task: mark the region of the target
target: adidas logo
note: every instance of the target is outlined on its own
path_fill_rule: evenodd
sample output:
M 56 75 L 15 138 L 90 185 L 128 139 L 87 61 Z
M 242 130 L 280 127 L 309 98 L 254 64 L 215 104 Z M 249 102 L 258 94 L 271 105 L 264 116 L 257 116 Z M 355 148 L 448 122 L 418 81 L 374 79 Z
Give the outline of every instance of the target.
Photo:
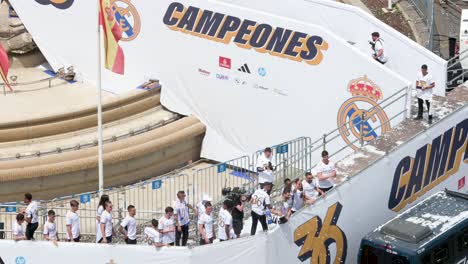
M 246 73 L 251 74 L 250 70 L 246 62 L 245 64 L 241 66 L 238 70 L 238 71 Z

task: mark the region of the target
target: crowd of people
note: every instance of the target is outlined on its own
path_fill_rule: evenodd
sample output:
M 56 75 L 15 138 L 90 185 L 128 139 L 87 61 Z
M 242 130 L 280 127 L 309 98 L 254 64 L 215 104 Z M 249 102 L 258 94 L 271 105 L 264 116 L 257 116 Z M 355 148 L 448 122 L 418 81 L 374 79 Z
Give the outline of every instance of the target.
M 213 200 L 207 195 L 203 195 L 202 200 L 194 207 L 186 201 L 186 195 L 184 191 L 179 191 L 173 206 L 166 207 L 163 216 L 158 220 L 153 218 L 147 227 L 143 228 L 143 234 L 147 243 L 156 247 L 173 246 L 186 246 L 189 238 L 190 218 L 190 210 L 196 215 L 196 226 L 200 239 L 200 245 L 212 244 L 217 237 L 222 242 L 240 237 L 243 229 L 244 212 L 249 202 L 251 206 L 251 217 L 252 223 L 249 235 L 256 235 L 258 222 L 260 222 L 263 231 L 268 231 L 268 216 L 275 215 L 279 224 L 286 223 L 292 215 L 299 210 L 306 204 L 313 204 L 318 197 L 322 196 L 334 186 L 333 179 L 337 175 L 333 162 L 329 160 L 327 151 L 322 151 L 322 159 L 315 168 L 315 173 L 307 172 L 304 179 L 285 180 L 279 205 L 275 206 L 270 195 L 273 188 L 273 172 L 277 169 L 272 157 L 272 148 L 266 148 L 260 157 L 256 167 L 258 174 L 258 188 L 250 195 L 242 195 L 239 200 L 225 199 L 215 218 Z M 137 245 L 137 211 L 134 205 L 128 205 L 126 217 L 119 224 L 116 232 L 113 223 L 113 205 L 108 195 L 103 194 L 100 198 L 96 213 L 96 243 L 111 243 L 119 233 L 127 245 Z M 33 201 L 31 193 L 26 193 L 23 198 L 27 208 L 17 215 L 12 232 L 13 240 L 33 240 L 35 233 L 39 226 L 38 206 L 37 202 Z M 66 242 L 80 242 L 81 237 L 80 232 L 79 202 L 71 199 L 70 206 L 65 218 L 66 228 Z M 47 221 L 43 226 L 43 239 L 50 241 L 59 241 L 58 230 L 55 219 L 56 213 L 50 209 L 47 213 Z M 24 222 L 26 222 L 26 229 L 22 230 Z

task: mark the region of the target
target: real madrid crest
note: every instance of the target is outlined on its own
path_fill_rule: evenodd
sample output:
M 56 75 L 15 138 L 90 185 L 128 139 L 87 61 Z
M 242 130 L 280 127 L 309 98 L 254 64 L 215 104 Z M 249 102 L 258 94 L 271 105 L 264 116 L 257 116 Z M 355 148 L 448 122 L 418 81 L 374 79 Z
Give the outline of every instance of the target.
M 355 144 L 360 142 L 362 140 L 363 143 L 368 142 L 389 131 L 391 128 L 388 117 L 383 109 L 379 106 L 377 102 L 383 99 L 383 94 L 380 88 L 366 76 L 351 80 L 348 85 L 348 91 L 351 93 L 352 97 L 344 102 L 340 108 L 338 113 L 337 122 L 341 136 L 346 143 L 354 149 L 358 148 Z
M 137 10 L 130 0 L 112 0 L 112 7 L 116 20 L 119 24 L 120 28 L 122 32 L 122 41 L 130 41 L 135 39 L 139 35 L 141 27 L 141 22 L 139 14 Z

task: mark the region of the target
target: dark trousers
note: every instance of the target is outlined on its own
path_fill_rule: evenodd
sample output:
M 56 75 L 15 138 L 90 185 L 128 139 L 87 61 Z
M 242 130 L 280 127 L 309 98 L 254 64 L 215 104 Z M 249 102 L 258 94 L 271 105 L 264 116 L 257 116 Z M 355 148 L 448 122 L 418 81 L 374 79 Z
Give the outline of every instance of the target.
M 268 227 L 265 215 L 259 215 L 252 211 L 251 213 L 252 221 L 251 231 L 251 235 L 255 235 L 256 233 L 258 221 L 261 223 L 263 231 L 267 231 L 268 229 Z
M 202 238 L 200 238 L 200 245 L 211 244 L 212 244 L 214 239 L 213 238 L 213 237 L 209 239 L 209 243 L 206 243 L 204 239 Z
M 108 236 L 110 237 L 106 237 L 107 242 L 108 244 L 112 243 L 112 236 Z M 102 237 L 98 242 L 99 243 L 101 243 L 103 239 Z
M 189 231 L 189 224 L 185 224 L 187 225 L 181 226 L 181 232 L 178 231 L 178 227 L 176 230 L 176 240 L 175 242 L 176 246 L 180 246 L 180 241 L 182 237 L 182 246 L 186 246 L 187 244 L 188 237 Z
M 80 236 L 78 236 L 78 237 L 73 239 L 69 239 L 66 241 L 71 242 L 73 242 L 71 241 L 76 242 L 80 242 Z
M 27 240 L 31 240 L 34 239 L 34 233 L 37 229 L 38 227 L 38 223 L 33 223 L 35 224 L 29 223 L 28 222 L 26 229 L 25 235 L 26 235 Z
M 125 239 L 126 244 L 136 245 L 137 244 L 137 240 L 136 239 L 132 240 L 127 238 L 128 239 Z
M 426 103 L 427 108 L 429 115 L 429 119 L 433 118 L 432 117 L 430 110 L 430 102 L 427 100 L 425 100 L 418 98 L 418 117 L 421 118 L 423 117 L 424 107 L 424 100 Z

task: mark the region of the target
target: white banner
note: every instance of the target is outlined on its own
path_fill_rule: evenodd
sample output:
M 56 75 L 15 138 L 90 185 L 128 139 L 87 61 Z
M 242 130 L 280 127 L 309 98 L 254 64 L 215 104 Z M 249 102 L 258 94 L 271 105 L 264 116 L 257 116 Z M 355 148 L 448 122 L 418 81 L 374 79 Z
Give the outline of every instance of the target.
M 298 20 L 291 14 L 279 15 L 217 1 L 174 1 L 115 0 L 113 11 L 124 32 L 124 41 L 120 41 L 125 57 L 125 75 L 119 76 L 104 70 L 103 84 L 105 89 L 118 93 L 134 89 L 149 77 L 159 78 L 163 86 L 161 101 L 165 107 L 182 114 L 197 116 L 208 128 L 202 150 L 202 157 L 223 161 L 251 153 L 266 146 L 302 136 L 308 136 L 315 139 L 358 116 L 361 111 L 370 109 L 410 83 L 376 62 L 328 30 L 304 20 Z M 21 1 L 11 0 L 13 5 L 54 69 L 71 63 L 88 80 L 96 80 L 97 10 L 95 1 L 75 1 L 70 5 L 44 5 L 48 0 Z M 380 116 L 375 112 L 376 121 L 370 120 L 367 127 L 372 130 L 405 108 L 403 99 L 384 110 Z M 383 132 L 382 128 L 372 132 L 367 139 L 371 140 Z M 342 135 L 345 140 L 351 140 L 357 135 L 343 131 Z M 339 147 L 345 146 L 345 141 L 336 141 Z M 393 125 L 401 121 L 401 117 L 391 121 Z
M 294 214 L 289 222 L 270 232 L 267 236 L 260 234 L 255 236 L 191 249 L 183 248 L 169 248 L 157 249 L 147 246 L 104 245 L 60 243 L 58 247 L 46 242 L 26 242 L 0 241 L 0 256 L 6 264 L 55 263 L 117 263 L 190 263 L 221 264 L 254 263 L 258 264 L 277 263 L 356 263 L 360 241 L 365 235 L 417 202 L 444 188 L 461 192 L 468 193 L 465 178 L 468 171 L 468 107 L 464 107 L 406 143 L 402 144 L 394 151 L 387 155 L 327 194 L 326 198 Z M 325 257 L 329 251 L 329 258 Z

